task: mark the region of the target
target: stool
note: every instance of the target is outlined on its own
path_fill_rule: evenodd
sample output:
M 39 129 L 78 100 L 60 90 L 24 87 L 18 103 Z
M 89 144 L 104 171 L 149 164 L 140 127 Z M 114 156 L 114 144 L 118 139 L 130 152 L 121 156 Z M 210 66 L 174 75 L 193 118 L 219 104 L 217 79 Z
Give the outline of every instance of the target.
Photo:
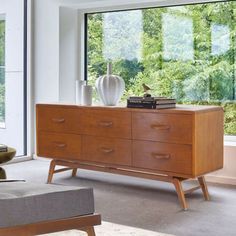
M 19 182 L 4 182 L 3 179 L 0 183 L 0 232 L 0 236 L 31 236 L 73 229 L 79 229 L 87 232 L 88 236 L 95 236 L 95 234 L 93 226 L 101 224 L 101 216 L 94 213 L 94 202 L 93 189 L 89 188 L 84 188 L 46 184 Z
M 12 159 L 15 155 L 16 154 L 16 150 L 14 148 L 8 147 L 8 151 L 6 152 L 0 152 L 0 164 L 6 163 L 7 162 L 11 160 L 12 160 Z M 1 167 L 0 168 L 0 179 L 6 179 L 6 174 L 5 170 Z

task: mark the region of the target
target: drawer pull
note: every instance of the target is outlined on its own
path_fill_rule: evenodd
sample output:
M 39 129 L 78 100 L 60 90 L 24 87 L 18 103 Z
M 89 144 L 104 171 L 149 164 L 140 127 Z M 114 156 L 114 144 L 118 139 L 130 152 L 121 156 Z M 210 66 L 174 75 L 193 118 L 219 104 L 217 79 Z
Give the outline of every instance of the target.
M 170 126 L 166 125 L 154 124 L 150 126 L 152 127 L 150 128 L 152 128 L 156 130 L 169 130 L 170 128 Z
M 101 121 L 101 123 L 100 121 L 98 125 L 102 127 L 112 127 L 113 123 L 114 122 L 108 121 Z
M 65 121 L 65 119 L 63 118 L 52 118 L 52 121 L 55 123 L 64 123 Z
M 99 149 L 102 151 L 102 152 L 107 154 L 113 152 L 114 150 L 110 148 L 107 148 L 103 147 Z
M 157 159 L 166 159 L 166 160 L 171 158 L 171 155 L 169 154 L 164 154 L 152 153 L 152 156 Z
M 60 148 L 65 148 L 66 146 L 66 144 L 64 143 L 54 143 L 55 147 Z

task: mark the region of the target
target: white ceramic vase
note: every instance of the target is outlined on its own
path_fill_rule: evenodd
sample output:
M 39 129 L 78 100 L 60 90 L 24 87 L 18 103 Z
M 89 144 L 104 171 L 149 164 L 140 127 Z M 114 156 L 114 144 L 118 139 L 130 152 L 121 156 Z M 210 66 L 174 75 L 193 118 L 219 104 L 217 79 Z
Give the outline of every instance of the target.
M 100 98 L 104 105 L 109 106 L 113 106 L 117 105 L 120 99 L 123 94 L 125 88 L 125 84 L 123 79 L 121 77 L 114 75 L 112 75 L 112 66 L 111 62 L 109 62 L 107 68 L 107 75 L 102 76 L 97 79 L 95 85 L 97 92 L 100 97 Z

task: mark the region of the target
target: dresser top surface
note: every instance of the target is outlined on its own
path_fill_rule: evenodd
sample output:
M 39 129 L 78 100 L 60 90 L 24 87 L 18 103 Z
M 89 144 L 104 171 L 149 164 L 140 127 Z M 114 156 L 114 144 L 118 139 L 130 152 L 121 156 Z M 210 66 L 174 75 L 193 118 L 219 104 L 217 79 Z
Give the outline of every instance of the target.
M 223 108 L 219 106 L 198 105 L 181 105 L 177 104 L 175 108 L 159 109 L 154 109 L 128 108 L 124 106 L 85 106 L 73 104 L 53 103 L 39 103 L 41 104 L 36 104 L 36 106 L 41 107 L 39 106 L 58 107 L 72 109 L 87 109 L 102 110 L 100 109 L 128 112 L 132 111 L 133 112 L 157 113 L 199 113 L 204 112 L 219 111 L 223 111 Z

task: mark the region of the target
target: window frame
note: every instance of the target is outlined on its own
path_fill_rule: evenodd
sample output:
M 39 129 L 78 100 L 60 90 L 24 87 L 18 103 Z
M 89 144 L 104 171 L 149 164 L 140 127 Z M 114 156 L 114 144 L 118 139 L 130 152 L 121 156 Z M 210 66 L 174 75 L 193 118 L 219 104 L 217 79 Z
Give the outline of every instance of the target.
M 28 80 L 28 57 L 27 52 L 28 54 L 28 20 L 28 1 L 31 1 L 29 0 L 22 0 L 23 14 L 22 13 L 23 26 L 23 30 L 22 28 L 23 34 L 22 33 L 23 41 L 23 64 L 22 68 L 23 72 L 23 98 L 22 96 L 23 104 L 22 111 L 23 117 L 23 121 L 22 125 L 23 129 L 23 133 L 22 137 L 23 141 L 23 153 L 22 153 L 16 157 L 17 159 L 25 156 L 28 155 L 28 116 L 28 107 L 27 109 L 28 103 L 28 88 L 27 84 Z M 5 20 L 5 26 L 7 23 L 7 18 L 5 13 L 1 14 L 0 15 L 0 20 Z M 7 127 L 1 127 L 4 129 Z

